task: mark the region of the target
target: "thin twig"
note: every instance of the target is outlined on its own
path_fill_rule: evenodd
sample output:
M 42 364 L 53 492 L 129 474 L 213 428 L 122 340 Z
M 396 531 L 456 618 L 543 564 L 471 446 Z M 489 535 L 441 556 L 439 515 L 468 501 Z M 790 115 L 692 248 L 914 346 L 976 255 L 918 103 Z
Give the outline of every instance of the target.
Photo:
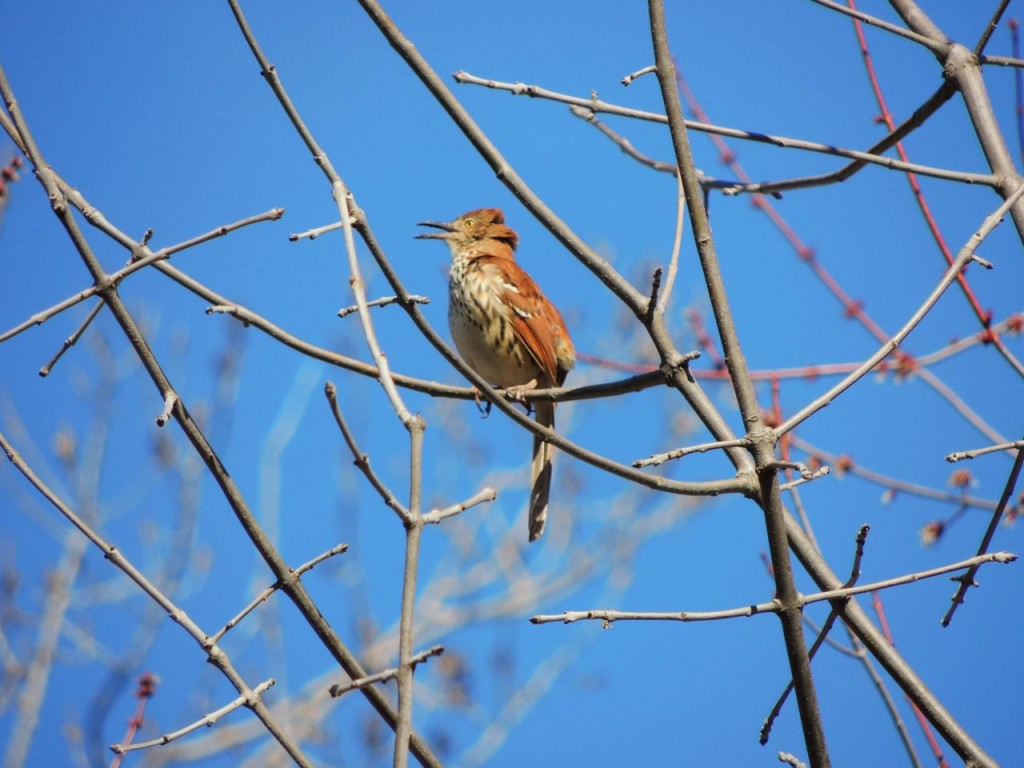
M 179 401 L 177 394 L 172 391 L 166 394 L 164 401 L 163 409 L 156 419 L 155 422 L 158 427 L 163 427 L 171 418 L 174 407 Z
M 112 747 L 117 754 L 115 758 L 111 763 L 109 768 L 120 768 L 123 763 L 125 749 L 132 744 L 139 729 L 143 726 L 145 710 L 154 693 L 159 680 L 156 676 L 147 672 L 140 676 L 138 688 L 135 695 L 138 700 L 136 706 L 136 711 L 130 719 L 126 733 L 120 744 L 114 747 L 122 747 L 121 751 Z
M 812 470 L 803 463 L 798 461 L 777 460 L 769 463 L 771 468 L 785 470 L 788 472 L 794 470 L 798 472 L 800 476 L 800 481 L 805 482 L 809 482 L 820 478 L 829 474 L 831 470 L 826 466 Z
M 941 52 L 941 45 L 929 37 L 882 20 L 852 8 L 847 7 L 831 0 L 812 0 L 812 2 L 832 10 L 849 16 L 862 22 L 879 28 L 917 43 L 933 51 Z
M 636 149 L 630 141 L 599 119 L 592 110 L 574 105 L 570 105 L 570 113 L 583 120 L 594 127 L 619 147 L 621 151 L 640 163 L 657 171 L 677 176 L 677 168 L 675 164 L 658 160 L 648 156 Z M 702 189 L 719 189 L 725 192 L 736 188 L 739 184 L 733 180 L 728 180 L 711 177 L 698 170 L 698 176 Z M 775 197 L 782 197 L 777 192 Z
M 495 489 L 490 487 L 485 487 L 475 495 L 464 501 L 441 509 L 434 509 L 422 516 L 422 522 L 424 525 L 431 524 L 437 524 L 444 520 L 454 516 L 474 506 L 492 501 L 497 498 L 497 493 Z
M 1024 461 L 1024 449 L 1018 449 L 1016 458 L 1007 480 L 1001 497 L 996 509 L 993 513 L 986 531 L 978 548 L 979 555 L 986 552 L 994 535 L 995 531 L 1014 492 Z M 952 598 L 952 603 L 941 622 L 942 626 L 948 626 L 956 610 L 964 602 L 968 588 L 977 585 L 974 578 L 978 570 L 978 565 L 971 565 L 965 574 L 954 579 L 960 584 Z
M 1013 441 L 966 451 L 949 453 L 945 458 L 946 461 L 952 463 L 967 459 L 973 459 L 979 456 L 995 452 L 999 452 L 1011 450 L 1019 450 L 1024 448 L 1024 440 Z
M 329 695 L 333 698 L 337 698 L 351 691 L 375 684 L 389 681 L 398 675 L 398 668 L 391 668 L 381 672 L 358 679 L 345 684 L 334 684 L 329 689 Z M 431 657 L 444 653 L 445 648 L 439 644 L 429 649 L 413 656 L 408 660 L 413 667 L 426 661 Z
M 53 368 L 60 359 L 71 347 L 75 345 L 80 338 L 102 309 L 104 305 L 103 301 L 101 300 L 96 302 L 74 332 L 64 340 L 62 347 L 55 354 L 39 371 L 40 377 L 45 377 L 49 375 Z
M 403 300 L 396 296 L 389 296 L 365 302 L 367 307 L 384 306 L 401 301 Z M 353 305 L 340 309 L 337 314 L 341 319 L 351 314 L 358 312 L 358 305 Z M 415 295 L 411 295 L 404 300 L 422 304 L 430 304 L 430 297 Z
M 759 742 L 762 746 L 768 743 L 772 727 L 794 687 L 794 682 L 790 680 L 776 701 L 762 726 L 759 736 Z M 844 585 L 845 588 L 853 587 L 860 575 L 865 543 L 870 526 L 864 525 L 860 529 L 856 538 L 855 554 L 850 577 Z M 839 615 L 837 610 L 833 607 L 824 624 L 818 632 L 814 642 L 808 652 L 809 659 L 813 659 L 827 638 Z
M 739 438 L 734 440 L 710 442 L 676 449 L 651 456 L 645 459 L 634 460 L 632 466 L 637 467 L 656 466 L 696 453 L 703 453 L 714 450 L 720 450 L 732 447 L 749 447 L 750 441 L 746 438 Z
M 372 468 L 368 455 L 362 452 L 341 411 L 337 399 L 336 387 L 332 382 L 328 381 L 325 386 L 325 393 L 331 407 L 333 415 L 354 458 L 354 462 L 380 496 L 386 505 L 393 510 L 406 525 L 411 524 L 414 518 L 410 510 L 405 507 L 394 492 L 385 484 Z
M 264 692 L 274 685 L 276 681 L 272 678 L 258 685 L 247 695 L 240 695 L 226 705 L 208 714 L 196 721 L 176 731 L 165 734 L 153 740 L 131 744 L 113 744 L 109 748 L 118 755 L 129 752 L 163 745 L 171 742 L 203 727 L 211 727 L 222 718 L 228 714 L 243 706 L 252 707 Z
M 597 620 L 609 625 L 618 621 L 666 621 L 685 622 L 712 621 L 753 616 L 768 613 L 779 613 L 782 609 L 778 601 L 774 600 L 730 609 L 697 612 L 693 611 L 643 612 L 596 609 L 580 611 L 569 611 L 559 614 L 542 614 L 531 617 L 530 621 L 535 624 L 562 623 Z M 1018 557 L 1009 551 L 983 554 L 954 563 L 859 586 L 844 587 L 796 597 L 798 606 L 803 607 L 817 602 L 843 600 L 857 595 L 912 583 L 966 568 L 974 568 L 990 562 L 1005 564 L 1014 562 Z
M 180 243 L 155 252 L 149 251 L 147 246 L 140 243 L 138 247 L 146 251 L 145 255 L 133 249 L 133 257 L 124 268 L 105 276 L 107 283 L 101 285 L 95 284 L 72 295 L 52 306 L 33 315 L 23 322 L 0 335 L 0 343 L 34 326 L 40 325 L 49 319 L 112 286 L 119 284 L 128 276 L 150 265 L 159 265 L 173 255 L 229 233 L 242 227 L 261 222 L 278 220 L 283 216 L 284 208 L 276 208 L 269 211 L 237 221 L 227 225 L 222 225 L 213 230 Z M 75 341 L 95 314 L 89 315 L 75 335 Z M 47 371 L 56 361 L 56 357 L 43 369 Z M 65 344 L 65 348 L 75 343 L 69 339 Z M 67 193 L 62 183 L 62 192 Z
M 927 314 L 964 267 L 971 261 L 975 261 L 986 267 L 992 266 L 975 255 L 976 249 L 1000 222 L 1005 214 L 1024 194 L 1024 184 L 1021 184 L 1013 194 L 988 216 L 964 246 L 937 286 L 897 333 L 888 340 L 870 357 L 855 370 L 827 392 L 792 416 L 776 429 L 776 434 L 780 436 L 787 433 L 815 413 L 829 405 L 832 401 L 874 368 L 881 361 L 894 351 Z
M 831 467 L 825 465 L 813 471 L 802 472 L 800 477 L 780 485 L 780 491 L 789 491 L 796 487 L 821 478 L 831 473 Z
M 179 403 L 174 409 L 174 418 L 219 486 L 226 500 L 251 541 L 276 577 L 283 581 L 283 588 L 314 632 L 347 673 L 359 678 L 364 673 L 358 660 L 334 632 L 299 581 L 290 579 L 288 565 L 263 531 L 230 474 L 225 469 L 216 451 L 183 405 Z M 175 391 L 134 319 L 111 284 L 68 208 L 69 199 L 36 146 L 21 115 L 2 68 L 0 66 L 0 91 L 21 142 L 32 162 L 54 210 L 95 281 L 104 286 L 101 292 L 110 310 L 162 397 Z M 308 762 L 270 719 L 260 703 L 254 710 L 267 728 L 297 762 L 307 766 Z M 368 700 L 389 724 L 394 722 L 394 712 L 389 702 L 374 689 L 365 689 Z M 414 740 L 414 748 L 429 765 L 438 765 L 422 740 Z M 92 223 L 99 221 L 100 214 L 90 207 L 85 216 Z M 75 203 L 85 204 L 80 195 L 74 194 Z
M 272 594 L 281 589 L 282 583 L 278 581 L 265 589 L 235 616 L 226 623 L 224 627 L 206 641 L 209 646 L 218 644 L 224 635 L 240 622 L 257 607 L 268 599 Z M 345 552 L 348 548 L 348 544 L 339 544 L 314 558 L 293 571 L 297 579 L 323 561 L 338 554 Z
M 777 760 L 790 766 L 790 768 L 807 768 L 805 764 L 794 755 L 784 751 L 780 751 L 777 755 Z
M 913 163 L 909 163 L 868 151 L 853 150 L 828 144 L 740 129 L 691 120 L 684 120 L 685 125 L 688 130 L 773 145 L 782 148 L 798 149 L 815 153 L 848 158 L 899 172 L 913 172 L 920 175 L 960 182 L 995 187 L 1000 183 L 996 175 L 956 171 Z M 460 70 L 453 75 L 457 82 L 511 92 L 516 95 L 524 95 L 578 106 L 599 113 L 611 114 L 649 122 L 668 123 L 664 114 L 632 109 L 594 98 L 583 98 L 548 90 L 540 87 L 523 83 L 513 83 L 481 78 Z
M 1010 67 L 1018 69 L 1024 68 L 1024 59 L 1019 58 L 985 54 L 979 58 L 979 62 L 983 65 L 992 65 Z
M 397 680 L 399 690 L 398 701 L 398 718 L 395 730 L 394 757 L 393 762 L 394 768 L 404 768 L 407 764 L 412 725 L 414 667 L 413 651 L 416 590 L 423 523 L 421 511 L 422 495 L 423 438 L 426 427 L 426 421 L 418 415 L 406 422 L 410 437 L 410 488 L 409 511 L 411 519 L 406 522 L 406 545 L 401 602 L 399 634 L 399 660 Z
M 681 180 L 677 175 L 677 205 L 675 227 L 672 249 L 667 269 L 663 288 L 656 304 L 657 311 L 664 313 L 668 306 L 677 276 L 681 249 L 686 209 L 686 199 Z
M 1009 4 L 1010 0 L 1001 0 L 993 14 L 981 36 L 973 49 L 974 55 L 980 57 L 988 43 L 992 35 L 998 27 L 1001 18 Z
M 288 239 L 293 242 L 303 239 L 308 239 L 312 240 L 325 233 L 342 229 L 342 223 L 339 221 L 326 225 L 310 229 L 303 232 L 290 234 Z
M 628 86 L 635 80 L 644 75 L 652 73 L 656 71 L 656 65 L 652 64 L 638 70 L 622 78 L 621 82 L 623 86 Z

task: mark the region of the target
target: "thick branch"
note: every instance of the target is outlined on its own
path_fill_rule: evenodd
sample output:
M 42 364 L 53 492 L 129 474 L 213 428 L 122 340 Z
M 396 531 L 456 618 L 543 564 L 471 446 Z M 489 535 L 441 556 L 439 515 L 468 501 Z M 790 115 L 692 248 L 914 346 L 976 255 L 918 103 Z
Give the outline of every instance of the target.
M 779 614 L 792 677 L 797 693 L 806 746 L 813 766 L 823 768 L 831 764 L 803 633 L 799 602 L 790 560 L 772 438 L 762 420 L 753 385 L 732 317 L 693 160 L 679 97 L 674 63 L 669 48 L 662 0 L 649 0 L 652 37 L 658 76 L 695 241 L 732 384 L 753 450 L 760 490 L 759 502 L 763 511 L 776 585 L 776 598 L 781 606 Z

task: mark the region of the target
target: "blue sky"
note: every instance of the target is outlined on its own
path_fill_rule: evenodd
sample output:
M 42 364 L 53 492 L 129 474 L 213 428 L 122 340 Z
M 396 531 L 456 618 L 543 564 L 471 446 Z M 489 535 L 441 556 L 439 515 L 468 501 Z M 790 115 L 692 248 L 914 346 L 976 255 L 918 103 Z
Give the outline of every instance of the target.
M 795 707 L 787 705 L 767 749 L 757 746 L 757 730 L 788 677 L 778 623 L 768 616 L 709 624 L 529 625 L 526 616 L 570 609 L 711 610 L 768 600 L 773 587 L 758 556 L 766 547 L 758 509 L 738 498 L 696 503 L 657 497 L 562 456 L 557 467 L 555 518 L 549 540 L 521 553 L 524 571 L 554 580 L 581 571 L 580 583 L 493 622 L 476 619 L 435 639 L 468 665 L 474 708 L 444 708 L 438 661 L 424 666 L 415 724 L 456 765 L 541 763 L 771 765 L 779 749 L 804 754 Z M 24 2 L 5 6 L 0 61 L 47 161 L 120 229 L 162 247 L 278 206 L 284 219 L 249 227 L 174 257 L 175 266 L 309 342 L 366 359 L 356 320 L 334 315 L 351 300 L 340 236 L 290 243 L 287 235 L 330 223 L 337 215 L 327 185 L 264 83 L 225 3 L 115 4 L 50 9 Z M 408 441 L 376 384 L 301 356 L 224 315 L 152 270 L 126 280 L 121 292 L 190 409 L 204 419 L 222 459 L 290 562 L 296 566 L 342 540 L 353 548 L 305 578 L 322 611 L 356 649 L 366 616 L 384 632 L 397 618 L 403 532 L 352 466 L 320 392 L 329 378 L 374 464 L 397 490 L 407 481 Z M 657 362 L 633 319 L 515 201 L 354 3 L 245 4 L 253 29 L 312 131 L 353 191 L 408 289 L 434 299 L 424 312 L 444 335 L 446 248 L 413 240 L 418 220 L 448 219 L 477 206 L 501 206 L 521 237 L 520 260 L 563 311 L 580 352 L 632 365 Z M 153 446 L 188 449 L 177 429 L 152 426 L 162 404 L 112 319 L 103 315 L 46 380 L 36 374 L 85 314 L 84 305 L 0 345 L 0 425 L 68 501 L 98 496 L 98 527 L 142 568 L 159 574 L 173 541 L 189 556 L 175 598 L 202 626 L 215 631 L 269 581 L 212 482 L 162 473 Z M 850 21 L 810 3 L 703 2 L 669 6 L 670 39 L 680 70 L 715 123 L 864 150 L 883 134 Z M 618 80 L 652 61 L 645 9 L 609 3 L 451 3 L 390 6 L 396 22 L 442 76 L 459 70 L 660 112 L 657 82 L 645 76 L 625 90 Z M 459 98 L 529 185 L 582 237 L 641 288 L 671 250 L 676 208 L 674 180 L 639 166 L 562 105 L 449 82 Z M 1007 765 L 1024 751 L 1011 686 L 1024 672 L 1011 644 L 1022 632 L 1019 566 L 989 566 L 948 630 L 938 626 L 954 587 L 944 577 L 885 593 L 886 611 L 901 652 L 990 754 Z M 754 370 L 861 361 L 878 347 L 823 288 L 748 198 L 711 196 L 712 227 L 745 355 Z M 841 284 L 891 334 L 935 286 L 944 268 L 902 175 L 869 168 L 840 186 L 787 193 L 775 206 Z M 425 534 L 422 579 L 458 578 L 499 559 L 488 547 L 509 528 L 521 533 L 529 440 L 497 413 L 483 421 L 470 404 L 407 393 L 409 405 L 427 417 L 427 502 L 442 507 L 494 483 L 500 499 Z M 945 490 L 951 469 L 943 455 L 990 442 L 920 379 L 867 378 L 798 431 L 805 441 L 899 479 Z M 28 764 L 72 764 L 81 752 L 73 735 L 112 661 L 127 654 L 146 603 L 96 552 L 86 552 Z M 904 494 L 885 505 L 880 486 L 835 473 L 802 489 L 821 547 L 839 574 L 846 574 L 858 526 L 871 523 L 863 581 L 931 568 L 973 555 L 989 516 L 970 509 L 933 548 L 919 545 L 919 528 L 954 508 Z M 88 285 L 88 275 L 28 172 L 14 189 L 0 226 L 0 331 Z M 11 469 L 0 470 L 0 561 L 20 575 L 3 633 L 19 657 L 31 651 L 46 573 L 61 559 L 68 530 Z M 680 398 L 652 391 L 561 408 L 560 432 L 622 462 L 706 438 Z M 813 665 L 835 764 L 900 764 L 902 749 L 867 676 L 855 661 L 825 648 Z M 273 675 L 272 705 L 331 675 L 331 661 L 282 597 L 275 599 L 225 641 L 251 684 Z M 151 737 L 184 726 L 235 695 L 178 626 L 157 617 L 155 641 L 138 666 L 163 678 L 148 713 Z M 976 347 L 930 369 L 1007 440 L 1019 437 L 1020 379 L 988 348 Z M 902 120 L 939 86 L 940 70 L 930 52 L 871 29 L 867 36 L 891 110 Z M 987 169 L 957 96 L 906 143 L 913 161 L 981 173 Z M 1008 222 L 981 249 L 995 271 L 970 270 L 972 285 L 998 321 L 1020 310 L 1021 246 Z M 923 179 L 929 202 L 954 252 L 999 202 L 989 189 Z M 459 378 L 394 307 L 375 313 L 382 344 L 397 371 L 455 384 Z M 904 347 L 919 356 L 979 330 L 962 294 L 952 288 Z M 733 142 L 750 176 L 771 179 L 833 170 L 835 158 Z M 696 346 L 683 311 L 710 312 L 691 241 L 685 239 L 671 322 L 680 348 Z M 950 37 L 974 45 L 994 2 L 926 7 Z M 321 710 L 327 737 L 361 739 L 370 708 L 355 698 Z M 603 117 L 641 150 L 663 161 L 673 159 L 664 127 Z M 53 452 L 57 433 L 102 446 L 97 473 L 68 471 Z M 1012 70 L 985 69 L 990 95 L 1016 157 Z M 1011 462 L 995 455 L 969 463 L 979 497 L 997 500 Z M 732 472 L 721 456 L 705 455 L 665 469 L 672 478 L 716 479 Z M 101 730 L 103 744 L 119 740 L 134 704 L 130 684 L 118 690 Z M 791 415 L 834 381 L 785 380 L 781 406 Z M 310 754 L 325 765 L 358 764 L 368 754 L 309 741 Z M 91 246 L 111 271 L 127 260 L 124 250 L 87 226 Z M 729 177 L 706 137 L 692 136 L 697 165 L 710 174 Z M 502 588 L 494 582 L 451 603 L 471 616 Z M 580 363 L 568 384 L 614 380 L 621 373 Z M 707 389 L 736 430 L 741 423 L 728 391 L 709 382 Z M 601 549 L 664 518 L 633 552 Z M 9 698 L 0 710 L 0 746 L 9 743 L 16 713 Z M 993 548 L 1017 550 L 1020 530 L 1000 527 Z M 363 251 L 371 296 L 388 292 Z M 488 754 L 481 739 L 495 721 L 507 727 Z M 993 36 L 990 53 L 1009 54 L 1005 25 Z M 218 385 L 225 347 L 238 371 Z M 437 619 L 423 604 L 423 643 Z M 215 767 L 239 762 L 224 755 L 196 763 Z M 236 711 L 223 725 L 252 723 L 251 715 Z M 588 570 L 581 565 L 593 551 L 607 558 Z M 895 21 L 883 3 L 861 8 Z

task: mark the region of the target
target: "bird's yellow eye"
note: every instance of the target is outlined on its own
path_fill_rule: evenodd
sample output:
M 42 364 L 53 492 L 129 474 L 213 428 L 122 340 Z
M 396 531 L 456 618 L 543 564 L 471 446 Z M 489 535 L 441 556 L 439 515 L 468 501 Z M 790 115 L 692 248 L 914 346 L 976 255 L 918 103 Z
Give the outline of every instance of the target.
M 464 228 L 468 229 L 473 227 L 474 225 L 475 227 L 475 220 L 473 219 L 468 219 L 463 222 Z

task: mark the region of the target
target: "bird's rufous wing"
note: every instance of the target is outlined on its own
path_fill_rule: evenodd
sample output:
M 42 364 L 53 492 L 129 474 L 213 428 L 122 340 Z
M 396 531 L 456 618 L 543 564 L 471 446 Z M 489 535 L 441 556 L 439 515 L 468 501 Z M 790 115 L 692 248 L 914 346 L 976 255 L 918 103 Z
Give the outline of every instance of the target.
M 560 382 L 560 376 L 556 348 L 555 334 L 559 325 L 567 337 L 562 318 L 542 293 L 531 277 L 515 262 L 505 258 L 484 256 L 480 258 L 482 268 L 496 271 L 500 277 L 503 288 L 499 299 L 509 310 L 508 315 L 513 332 L 526 348 L 533 359 L 549 381 L 537 383 L 541 386 L 551 386 Z

